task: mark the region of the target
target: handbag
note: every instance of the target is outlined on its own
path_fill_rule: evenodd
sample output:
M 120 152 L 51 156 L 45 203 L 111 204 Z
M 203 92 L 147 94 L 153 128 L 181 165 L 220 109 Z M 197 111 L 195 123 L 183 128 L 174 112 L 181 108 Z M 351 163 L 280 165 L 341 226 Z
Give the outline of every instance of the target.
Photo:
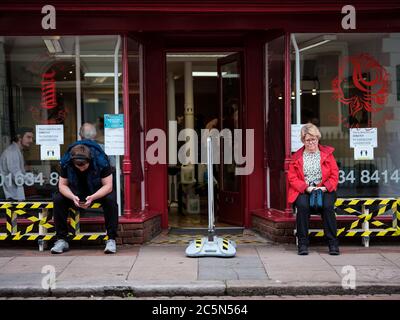
M 309 202 L 311 211 L 314 213 L 318 213 L 322 211 L 323 207 L 323 191 L 320 189 L 315 189 L 310 193 L 310 197 Z

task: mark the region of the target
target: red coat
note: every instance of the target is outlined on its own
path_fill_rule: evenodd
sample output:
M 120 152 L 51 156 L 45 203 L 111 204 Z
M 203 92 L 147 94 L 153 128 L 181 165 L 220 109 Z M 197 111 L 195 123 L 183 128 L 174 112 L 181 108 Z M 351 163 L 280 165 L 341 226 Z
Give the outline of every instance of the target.
M 305 181 L 303 167 L 303 158 L 304 146 L 293 154 L 289 165 L 288 178 L 289 187 L 288 194 L 288 203 L 294 203 L 300 193 L 304 193 L 308 186 Z M 333 155 L 334 148 L 329 146 L 318 145 L 320 152 L 321 160 L 322 182 L 317 186 L 325 186 L 329 192 L 336 191 L 338 184 L 338 180 L 339 170 L 335 159 Z

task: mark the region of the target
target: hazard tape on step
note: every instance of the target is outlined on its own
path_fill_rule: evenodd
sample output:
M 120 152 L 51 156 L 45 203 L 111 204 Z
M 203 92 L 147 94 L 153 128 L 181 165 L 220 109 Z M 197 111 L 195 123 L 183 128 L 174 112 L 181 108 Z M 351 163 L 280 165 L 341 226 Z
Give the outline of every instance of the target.
M 52 214 L 47 212 L 47 209 L 53 209 L 54 207 L 53 202 L 44 202 L 0 202 L 0 210 L 5 210 L 6 214 L 6 234 L 0 234 L 0 240 L 37 240 L 41 239 L 46 240 L 51 240 L 55 236 L 48 233 L 54 231 L 54 225 L 49 222 L 52 218 Z M 97 240 L 101 238 L 107 240 L 105 233 L 83 234 L 80 233 L 80 211 L 70 208 L 71 213 L 72 213 L 69 219 L 69 224 L 73 231 L 71 240 Z M 23 218 L 31 222 L 22 230 L 18 231 L 18 218 Z M 88 208 L 97 209 L 101 207 L 101 203 L 94 203 Z M 34 230 L 40 228 L 45 229 L 44 234 L 35 233 Z M 43 216 L 40 218 L 39 213 Z M 41 209 L 41 212 L 36 211 Z M 30 211 L 35 210 L 34 213 Z
M 33 241 L 41 239 L 45 241 L 55 240 L 57 235 L 53 234 L 40 235 L 36 234 L 24 234 L 16 233 L 18 234 L 10 235 L 4 234 L 0 234 L 0 240 L 8 240 L 19 241 L 17 240 Z M 68 240 L 75 241 L 83 241 L 104 240 L 108 240 L 108 236 L 107 235 L 103 233 L 98 233 L 100 234 L 85 234 L 71 235 L 68 239 Z
M 400 228 L 399 224 L 400 216 L 400 199 L 388 198 L 378 198 L 376 199 L 371 198 L 367 199 L 337 199 L 335 202 L 335 208 L 339 208 L 348 214 L 356 217 L 356 220 L 352 222 L 348 225 L 340 229 L 338 229 L 337 236 L 346 237 L 352 237 L 359 236 L 363 237 L 380 236 L 391 236 L 395 237 L 400 236 Z M 387 225 L 381 221 L 376 219 L 390 210 L 392 211 L 392 226 Z M 309 231 L 311 237 L 324 237 L 324 230 Z M 376 228 L 370 230 L 367 228 L 362 228 L 365 222 Z M 356 206 L 361 206 L 369 211 L 360 211 L 354 208 Z

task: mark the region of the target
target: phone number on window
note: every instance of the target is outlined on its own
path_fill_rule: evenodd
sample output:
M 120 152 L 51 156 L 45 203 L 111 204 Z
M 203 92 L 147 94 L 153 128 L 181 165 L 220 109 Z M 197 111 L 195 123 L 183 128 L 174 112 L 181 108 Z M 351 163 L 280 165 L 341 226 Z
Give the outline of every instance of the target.
M 11 173 L 6 175 L 0 174 L 0 186 L 7 185 L 11 185 L 13 184 L 17 186 L 22 186 L 24 185 L 29 186 L 33 186 L 34 184 L 38 184 L 42 186 L 48 181 L 49 185 L 55 186 L 58 184 L 59 176 L 58 172 L 51 172 L 48 178 L 44 178 L 42 171 L 41 173 L 35 174 L 31 173 L 21 174 L 16 175 L 13 177 Z
M 351 183 L 351 184 L 355 183 L 358 177 L 360 182 L 364 184 L 375 183 L 382 183 L 386 184 L 392 182 L 399 183 L 400 179 L 399 169 L 395 169 L 397 170 L 391 171 L 385 170 L 380 172 L 379 170 L 372 171 L 366 170 L 360 170 L 357 178 L 356 176 L 355 170 L 351 170 L 347 173 L 343 170 L 339 170 L 339 184 L 347 183 Z

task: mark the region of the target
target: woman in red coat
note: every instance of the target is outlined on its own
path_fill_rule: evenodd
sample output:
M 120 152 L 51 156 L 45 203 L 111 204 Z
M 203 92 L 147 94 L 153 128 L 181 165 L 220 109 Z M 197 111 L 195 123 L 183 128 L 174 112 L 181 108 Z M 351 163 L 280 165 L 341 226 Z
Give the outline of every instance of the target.
M 336 198 L 336 192 L 338 184 L 338 167 L 335 159 L 333 155 L 334 148 L 329 146 L 324 146 L 319 144 L 321 134 L 318 128 L 314 125 L 310 123 L 303 126 L 301 130 L 301 140 L 305 145 L 292 155 L 291 162 L 289 166 L 288 178 L 289 186 L 288 199 L 289 203 L 294 203 L 297 209 L 296 218 L 298 245 L 298 255 L 307 255 L 309 242 L 308 237 L 310 211 L 309 200 L 311 191 L 315 189 L 321 189 L 323 192 L 323 206 L 322 215 L 325 237 L 327 238 L 329 247 L 329 254 L 334 255 L 339 255 L 339 250 L 337 236 L 337 231 L 336 218 L 334 210 L 334 205 Z

